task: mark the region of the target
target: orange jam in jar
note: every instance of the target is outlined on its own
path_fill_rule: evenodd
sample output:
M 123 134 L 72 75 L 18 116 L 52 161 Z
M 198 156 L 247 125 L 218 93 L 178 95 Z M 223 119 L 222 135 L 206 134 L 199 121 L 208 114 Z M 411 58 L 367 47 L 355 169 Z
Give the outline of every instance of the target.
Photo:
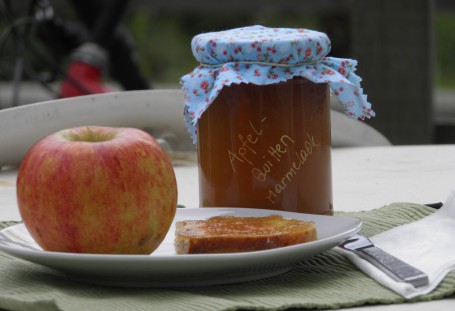
M 199 171 L 199 199 L 201 207 L 247 207 L 329 215 L 333 213 L 331 169 L 331 138 L 329 89 L 345 109 L 346 114 L 356 119 L 370 118 L 375 115 L 360 85 L 360 78 L 355 74 L 356 60 L 328 57 L 331 45 L 330 41 L 324 33 L 306 29 L 270 28 L 259 26 L 246 27 L 197 35 L 192 39 L 192 52 L 200 65 L 181 79 L 185 100 L 184 114 L 188 130 L 198 147 Z
M 199 187 L 200 205 L 204 207 L 223 206 L 260 208 L 318 214 L 332 214 L 331 149 L 329 91 L 328 84 L 316 84 L 304 78 L 295 78 L 284 82 L 268 85 L 258 85 L 242 84 L 225 87 L 201 117 L 198 127 Z

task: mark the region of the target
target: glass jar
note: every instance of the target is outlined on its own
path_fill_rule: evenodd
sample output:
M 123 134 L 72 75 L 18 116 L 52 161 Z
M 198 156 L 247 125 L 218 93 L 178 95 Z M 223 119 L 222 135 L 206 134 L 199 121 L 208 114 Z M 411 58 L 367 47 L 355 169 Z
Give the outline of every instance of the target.
M 323 33 L 306 29 L 270 28 L 259 26 L 253 26 L 224 31 L 201 34 L 192 39 L 192 52 L 201 65 L 182 78 L 182 86 L 185 96 L 185 117 L 188 129 L 198 147 L 200 205 L 204 207 L 248 207 L 330 215 L 333 211 L 331 171 L 331 151 L 329 89 L 350 117 L 364 119 L 375 115 L 360 86 L 361 79 L 355 73 L 356 60 L 327 57 L 331 46 L 330 39 Z

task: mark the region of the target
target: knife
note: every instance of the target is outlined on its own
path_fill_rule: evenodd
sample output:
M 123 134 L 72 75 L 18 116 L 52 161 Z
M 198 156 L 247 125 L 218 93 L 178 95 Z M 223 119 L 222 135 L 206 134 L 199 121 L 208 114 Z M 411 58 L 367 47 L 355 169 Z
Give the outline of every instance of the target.
M 408 264 L 375 246 L 367 237 L 357 234 L 342 243 L 338 246 L 349 251 L 351 251 L 357 254 L 362 258 L 374 265 L 393 279 L 399 282 L 405 282 L 417 287 L 425 286 L 429 283 L 428 276 L 420 270 Z

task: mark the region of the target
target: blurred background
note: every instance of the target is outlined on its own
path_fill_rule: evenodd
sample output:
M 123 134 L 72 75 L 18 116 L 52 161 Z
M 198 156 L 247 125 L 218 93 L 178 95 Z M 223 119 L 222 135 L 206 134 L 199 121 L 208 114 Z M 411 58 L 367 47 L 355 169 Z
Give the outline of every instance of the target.
M 327 33 L 332 42 L 331 56 L 357 59 L 359 63 L 357 72 L 363 79 L 362 85 L 377 114 L 376 118 L 366 122 L 381 132 L 394 144 L 432 144 L 455 143 L 455 26 L 455 1 L 449 0 L 233 0 L 221 2 L 206 0 L 133 0 L 128 2 L 119 18 L 140 70 L 147 82 L 147 89 L 180 88 L 179 78 L 197 66 L 190 49 L 190 43 L 193 36 L 199 33 L 259 24 L 264 26 L 309 28 Z M 11 85 L 17 74 L 17 46 L 11 38 L 11 24 L 30 13 L 30 0 L 16 0 L 7 2 L 0 0 L 2 13 L 9 9 L 13 16 L 0 15 L 0 109 L 52 99 L 59 95 L 54 92 L 63 78 L 43 57 L 37 57 L 37 51 L 23 46 L 21 52 L 25 60 L 33 70 L 25 71 L 21 76 L 22 83 L 19 90 L 14 90 Z M 23 20 L 16 23 L 34 45 L 64 71 L 71 58 L 62 56 L 70 53 L 72 46 L 53 37 L 48 37 L 48 44 L 43 44 L 43 39 L 38 38 L 32 23 Z M 50 0 L 54 16 L 58 21 L 75 29 L 83 28 L 80 17 L 68 0 Z M 125 89 L 112 74 L 104 74 L 105 84 L 120 89 Z M 75 1 L 89 9 L 90 1 Z M 58 57 L 52 54 L 57 50 L 64 50 Z M 127 81 L 128 70 L 121 73 Z M 339 109 L 334 102 L 333 109 Z M 45 9 L 40 14 L 47 14 Z

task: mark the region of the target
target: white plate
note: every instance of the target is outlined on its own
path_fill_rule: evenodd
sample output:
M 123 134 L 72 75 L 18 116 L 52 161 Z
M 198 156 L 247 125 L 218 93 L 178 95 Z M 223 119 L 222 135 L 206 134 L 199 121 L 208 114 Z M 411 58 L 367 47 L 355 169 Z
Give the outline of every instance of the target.
M 179 90 L 158 90 L 152 90 L 117 92 L 82 96 L 48 101 L 0 110 L 0 165 L 14 165 L 19 163 L 29 148 L 40 139 L 59 130 L 77 126 L 92 125 L 98 125 L 120 127 L 133 127 L 143 129 L 153 134 L 155 138 L 166 138 L 175 150 L 195 150 L 183 120 L 184 100 L 183 92 Z
M 172 287 L 214 285 L 241 282 L 265 278 L 281 274 L 288 271 L 298 262 L 303 259 L 320 253 L 331 248 L 360 231 L 362 223 L 358 219 L 334 216 L 323 216 L 266 210 L 239 208 L 186 208 L 178 209 L 174 221 L 204 219 L 214 216 L 224 215 L 261 217 L 272 214 L 278 214 L 284 217 L 315 222 L 318 230 L 318 241 L 263 251 L 223 254 L 176 255 L 173 246 L 175 228 L 173 224 L 161 246 L 151 255 L 107 255 L 52 252 L 44 251 L 36 245 L 23 224 L 14 225 L 5 229 L 0 232 L 0 250 L 25 260 L 55 269 L 65 273 L 70 278 L 85 282 L 114 286 L 163 287 Z

